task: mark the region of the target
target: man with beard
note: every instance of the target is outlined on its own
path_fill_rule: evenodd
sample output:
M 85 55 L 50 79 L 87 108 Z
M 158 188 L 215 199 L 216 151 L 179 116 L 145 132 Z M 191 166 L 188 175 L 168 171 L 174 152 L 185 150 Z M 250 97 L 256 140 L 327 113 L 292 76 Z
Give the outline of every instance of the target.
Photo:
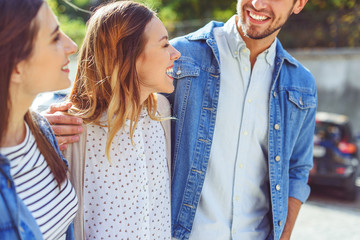
M 309 196 L 310 190 L 307 182 L 309 171 L 312 167 L 312 154 L 317 96 L 315 82 L 310 72 L 285 51 L 276 37 L 290 15 L 300 13 L 308 0 L 238 0 L 237 9 L 238 14 L 234 16 L 225 23 L 211 22 L 199 30 L 186 36 L 172 40 L 171 44 L 181 52 L 181 58 L 175 62 L 173 75 L 174 79 L 175 91 L 169 98 L 172 104 L 174 119 L 172 125 L 172 234 L 175 239 L 210 240 L 248 239 L 252 240 L 271 239 L 289 239 L 297 216 L 301 206 Z M 68 116 L 52 115 L 47 118 L 53 123 L 62 123 L 75 124 L 77 120 Z M 75 126 L 63 128 L 57 124 L 53 130 L 58 134 L 76 134 L 79 128 Z M 70 142 L 78 139 L 73 136 L 59 136 L 60 142 Z M 53 106 L 52 111 L 65 109 L 69 106 L 65 105 L 57 108 Z
M 309 171 L 312 167 L 312 153 L 317 97 L 315 82 L 310 72 L 285 51 L 276 37 L 290 15 L 300 13 L 308 0 L 238 0 L 237 9 L 238 14 L 225 23 L 211 22 L 199 30 L 186 36 L 174 39 L 170 43 L 183 54 L 175 63 L 173 76 L 176 91 L 169 98 L 172 103 L 175 120 L 172 127 L 172 158 L 172 231 L 174 239 L 208 240 L 247 239 L 253 240 L 266 239 L 289 239 L 301 205 L 308 198 L 310 191 L 307 181 Z

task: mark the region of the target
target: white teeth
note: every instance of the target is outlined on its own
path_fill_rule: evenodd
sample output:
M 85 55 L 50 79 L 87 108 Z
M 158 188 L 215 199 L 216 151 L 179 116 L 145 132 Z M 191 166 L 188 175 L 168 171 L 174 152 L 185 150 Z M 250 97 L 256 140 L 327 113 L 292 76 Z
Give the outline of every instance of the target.
M 173 68 L 170 68 L 166 70 L 166 73 L 169 74 L 173 73 Z
M 259 21 L 263 21 L 267 19 L 267 17 L 263 16 L 256 15 L 250 12 L 249 13 L 250 17 L 254 19 Z

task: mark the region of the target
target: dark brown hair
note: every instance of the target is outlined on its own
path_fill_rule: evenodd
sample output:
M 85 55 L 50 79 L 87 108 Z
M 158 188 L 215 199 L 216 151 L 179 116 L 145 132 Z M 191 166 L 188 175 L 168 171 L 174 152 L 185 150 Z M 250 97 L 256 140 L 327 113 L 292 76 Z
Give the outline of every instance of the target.
M 2 116 L 0 118 L 0 145 L 7 130 L 11 107 L 11 100 L 9 92 L 10 82 L 11 75 L 18 63 L 29 58 L 31 56 L 35 39 L 38 32 L 38 23 L 36 17 L 42 5 L 46 3 L 42 0 L 0 0 L 0 111 Z M 40 129 L 38 120 L 34 119 L 32 114 L 29 110 L 24 118 L 36 140 L 38 148 L 46 160 L 59 186 L 66 179 L 66 166 L 65 164 Z

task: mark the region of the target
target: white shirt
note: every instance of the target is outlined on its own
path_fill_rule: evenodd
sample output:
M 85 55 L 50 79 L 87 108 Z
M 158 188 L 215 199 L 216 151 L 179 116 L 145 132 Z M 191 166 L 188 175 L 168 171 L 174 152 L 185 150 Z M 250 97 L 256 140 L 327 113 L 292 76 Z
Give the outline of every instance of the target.
M 171 239 L 171 233 L 169 176 L 167 164 L 164 130 L 159 122 L 152 120 L 144 111 L 133 136 L 134 146 L 132 145 L 129 134 L 129 122 L 127 121 L 124 131 L 119 131 L 113 141 L 110 154 L 111 165 L 105 155 L 105 148 L 107 136 L 107 128 L 100 127 L 95 125 L 88 125 L 87 129 L 86 158 L 84 178 L 84 198 L 85 238 L 90 239 Z
M 268 136 L 268 111 L 270 90 L 275 54 L 275 42 L 265 51 L 258 56 L 252 71 L 249 57 L 250 53 L 237 30 L 234 16 L 222 27 L 214 29 L 214 33 L 220 56 L 220 91 L 215 128 L 209 163 L 198 207 L 196 213 L 190 239 L 195 240 L 203 239 L 212 240 L 245 239 L 256 240 L 265 239 L 270 232 L 271 228 L 268 173 L 267 160 Z
M 10 172 L 15 184 L 17 194 L 27 207 L 32 214 L 40 228 L 44 239 L 65 239 L 67 230 L 70 224 L 74 219 L 78 206 L 77 198 L 73 187 L 68 179 L 63 182 L 60 189 L 45 159 L 37 147 L 36 141 L 27 124 L 26 125 L 26 136 L 24 141 L 19 145 L 11 147 L 0 148 L 0 152 L 10 159 Z

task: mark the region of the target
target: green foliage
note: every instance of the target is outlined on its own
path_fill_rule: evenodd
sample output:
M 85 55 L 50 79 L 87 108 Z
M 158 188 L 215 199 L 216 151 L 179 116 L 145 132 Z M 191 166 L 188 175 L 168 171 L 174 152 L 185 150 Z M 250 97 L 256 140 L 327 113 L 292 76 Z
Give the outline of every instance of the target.
M 359 0 L 309 0 L 303 11 L 298 15 L 291 16 L 289 23 L 284 26 L 279 36 L 285 47 L 339 47 L 360 46 L 360 7 Z M 212 19 L 220 21 L 225 21 L 236 13 L 236 6 L 237 0 L 135 0 L 143 3 L 158 12 L 158 15 L 167 28 L 171 37 L 185 34 L 202 26 Z M 98 5 L 107 1 L 103 0 L 48 0 L 49 4 L 59 18 L 61 24 L 61 28 L 80 46 L 85 32 L 85 23 L 91 15 L 68 5 L 66 1 L 88 11 L 93 9 Z
M 310 11 L 329 10 L 341 10 L 354 8 L 357 0 L 311 0 L 305 7 L 305 11 Z
M 64 5 L 59 4 L 57 0 L 47 0 L 48 3 L 50 7 L 58 18 L 60 25 L 61 30 L 65 33 L 79 46 L 81 46 L 85 33 L 86 28 L 84 19 L 75 15 L 75 16 L 71 17 L 70 15 L 66 14 L 65 13 L 65 9 Z M 88 2 L 88 0 L 76 0 L 74 1 L 83 2 Z

